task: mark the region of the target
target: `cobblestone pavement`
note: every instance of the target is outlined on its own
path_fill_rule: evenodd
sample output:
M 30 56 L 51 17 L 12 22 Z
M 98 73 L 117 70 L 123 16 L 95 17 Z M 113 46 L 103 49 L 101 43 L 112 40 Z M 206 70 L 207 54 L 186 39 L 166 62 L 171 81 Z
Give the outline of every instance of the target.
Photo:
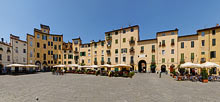
M 138 73 L 132 78 L 112 78 L 100 76 L 87 75 L 71 74 L 66 74 L 62 76 L 56 76 L 49 73 L 37 73 L 39 74 L 34 74 L 15 76 L 6 75 L 0 76 L 0 102 L 36 102 L 36 97 L 38 97 L 40 102 L 219 102 L 220 98 L 220 82 L 210 82 L 206 84 L 199 82 L 181 81 L 176 81 L 167 75 L 162 75 L 162 78 L 158 78 L 158 74 Z

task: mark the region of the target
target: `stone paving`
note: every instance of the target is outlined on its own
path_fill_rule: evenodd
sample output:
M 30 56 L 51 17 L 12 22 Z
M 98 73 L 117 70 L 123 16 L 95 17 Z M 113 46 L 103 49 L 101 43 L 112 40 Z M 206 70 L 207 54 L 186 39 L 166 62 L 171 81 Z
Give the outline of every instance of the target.
M 38 97 L 40 102 L 220 102 L 220 82 L 210 82 L 206 84 L 200 82 L 180 81 L 176 81 L 167 75 L 162 75 L 162 78 L 158 78 L 158 74 L 140 73 L 136 74 L 133 78 L 123 78 L 115 77 L 111 78 L 102 76 L 71 74 L 66 74 L 62 76 L 57 76 L 50 73 L 40 73 L 36 74 L 22 75 L 18 76 L 4 75 L 0 76 L 0 102 L 36 102 L 36 97 Z

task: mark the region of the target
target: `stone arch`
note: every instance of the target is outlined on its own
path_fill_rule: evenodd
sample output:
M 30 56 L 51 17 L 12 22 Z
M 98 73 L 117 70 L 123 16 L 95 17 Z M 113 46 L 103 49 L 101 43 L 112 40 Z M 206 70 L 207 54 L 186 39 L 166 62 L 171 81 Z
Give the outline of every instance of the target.
M 140 60 L 138 64 L 138 72 L 146 72 L 147 66 L 147 64 L 145 60 Z

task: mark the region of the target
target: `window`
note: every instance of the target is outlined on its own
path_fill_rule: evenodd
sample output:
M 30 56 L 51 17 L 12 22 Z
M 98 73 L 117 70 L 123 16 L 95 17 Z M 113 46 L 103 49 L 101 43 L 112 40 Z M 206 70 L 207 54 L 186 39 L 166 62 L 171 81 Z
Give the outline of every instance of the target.
M 44 60 L 46 60 L 46 54 L 43 55 Z
M 54 49 L 56 50 L 57 49 L 57 45 L 54 45 Z
M 37 58 L 40 58 L 40 53 L 37 53 Z
M 118 35 L 118 31 L 117 32 L 116 30 L 115 35 Z
M 108 62 L 111 62 L 110 58 L 108 58 Z
M 71 54 L 69 54 L 68 57 L 68 59 L 73 59 L 73 55 Z
M 164 47 L 165 43 L 165 40 L 162 40 L 162 44 Z
M 216 44 L 216 39 L 212 39 L 212 46 L 215 46 Z
M 52 39 L 52 36 L 49 36 L 49 39 Z
M 51 55 L 53 55 L 53 51 L 51 51 Z
M 118 54 L 118 49 L 115 49 L 115 54 Z
M 40 37 L 40 35 L 38 33 L 37 36 L 38 40 Z
M 194 58 L 194 53 L 191 53 L 191 60 L 195 59 Z
M 181 53 L 181 61 L 184 61 L 184 53 Z
M 26 58 L 23 58 L 23 62 L 26 62 Z
M 123 38 L 123 43 L 125 43 L 126 42 L 126 38 Z
M 171 58 L 171 62 L 173 63 L 174 62 L 174 58 Z
M 141 51 L 144 51 L 144 46 L 141 46 Z
M 18 41 L 15 42 L 18 43 Z
M 53 41 L 58 41 L 58 37 L 53 37 Z
M 59 55 L 59 59 L 61 59 L 61 55 Z
M 80 52 L 80 56 L 86 56 L 86 52 Z
M 48 46 L 50 46 L 50 42 L 48 40 Z
M 76 40 L 75 39 L 74 44 L 78 44 L 78 40 Z
M 104 46 L 104 42 L 101 42 L 101 46 Z
M 48 61 L 48 64 L 50 64 L 50 61 Z
M 31 49 L 30 53 L 30 57 L 33 57 L 33 53 Z
M 53 46 L 53 42 L 51 42 L 51 46 Z
M 176 33 L 172 32 L 171 31 L 171 35 L 174 35 Z
M 0 54 L 0 60 L 2 60 L 2 54 Z
M 101 61 L 104 61 L 104 57 L 101 57 Z
M 66 59 L 66 54 L 64 54 L 64 59 Z
M 94 54 L 97 55 L 97 51 L 94 51 Z
M 194 48 L 194 41 L 191 41 L 191 48 Z
M 88 63 L 92 62 L 90 61 L 92 60 L 88 59 Z
M 205 40 L 202 40 L 202 46 L 205 46 Z
M 205 32 L 201 32 L 201 36 L 205 36 Z
M 97 58 L 94 58 L 94 61 L 97 62 Z
M 46 35 L 42 35 L 42 40 L 47 40 L 47 36 Z
M 50 51 L 48 51 L 48 55 L 50 55 Z
M 216 58 L 216 51 L 211 51 L 210 54 L 210 58 Z
M 165 36 L 167 34 L 163 33 L 162 36 Z
M 40 44 L 41 43 L 37 42 L 37 47 L 40 48 Z
M 66 61 L 64 61 L 64 64 L 66 64 Z
M 133 30 L 135 29 L 131 28 L 131 32 L 135 31 Z
M 7 61 L 10 61 L 10 56 L 7 56 Z
M 155 50 L 155 45 L 152 45 L 152 50 Z
M 162 63 L 165 63 L 165 58 L 162 58 Z
M 97 48 L 97 43 L 96 44 L 95 42 L 94 47 Z
M 162 50 L 162 55 L 164 55 L 165 54 L 165 50 Z
M 91 56 L 89 52 L 88 55 L 89 56 Z
M 53 64 L 53 61 L 51 61 L 51 64 Z
M 16 47 L 16 53 L 18 53 L 18 47 Z
M 181 48 L 184 48 L 184 42 L 181 42 Z
M 121 53 L 127 53 L 127 48 L 122 48 L 121 51 Z
M 43 44 L 44 49 L 46 49 L 46 44 Z
M 102 50 L 102 55 L 104 55 L 104 50 Z
M 30 46 L 32 47 L 33 46 L 33 42 L 31 40 L 30 42 Z
M 115 62 L 118 63 L 118 57 L 115 57 Z
M 201 51 L 201 55 L 205 55 L 205 54 L 204 50 L 202 53 Z
M 174 49 L 171 49 L 171 54 L 174 54 Z
M 116 39 L 115 42 L 115 44 L 118 44 L 118 39 Z
M 123 33 L 126 33 L 126 30 L 123 30 Z
M 152 55 L 152 62 L 155 62 L 155 55 Z
M 61 37 L 59 37 L 59 41 L 61 41 Z
M 59 45 L 59 50 L 61 50 L 61 45 Z
M 123 62 L 126 62 L 126 57 L 123 57 Z
M 216 31 L 214 30 L 212 30 L 212 35 L 215 35 L 216 33 Z
M 171 45 L 174 45 L 174 39 L 171 39 Z
M 134 56 L 131 56 L 130 59 L 130 60 L 133 64 L 134 60 Z

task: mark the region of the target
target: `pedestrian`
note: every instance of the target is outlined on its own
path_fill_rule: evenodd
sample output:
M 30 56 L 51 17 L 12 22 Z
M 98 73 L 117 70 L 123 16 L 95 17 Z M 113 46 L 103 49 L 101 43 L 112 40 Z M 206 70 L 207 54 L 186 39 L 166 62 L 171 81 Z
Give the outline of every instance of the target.
M 159 76 L 160 79 L 161 77 L 161 71 L 158 73 L 160 73 Z

